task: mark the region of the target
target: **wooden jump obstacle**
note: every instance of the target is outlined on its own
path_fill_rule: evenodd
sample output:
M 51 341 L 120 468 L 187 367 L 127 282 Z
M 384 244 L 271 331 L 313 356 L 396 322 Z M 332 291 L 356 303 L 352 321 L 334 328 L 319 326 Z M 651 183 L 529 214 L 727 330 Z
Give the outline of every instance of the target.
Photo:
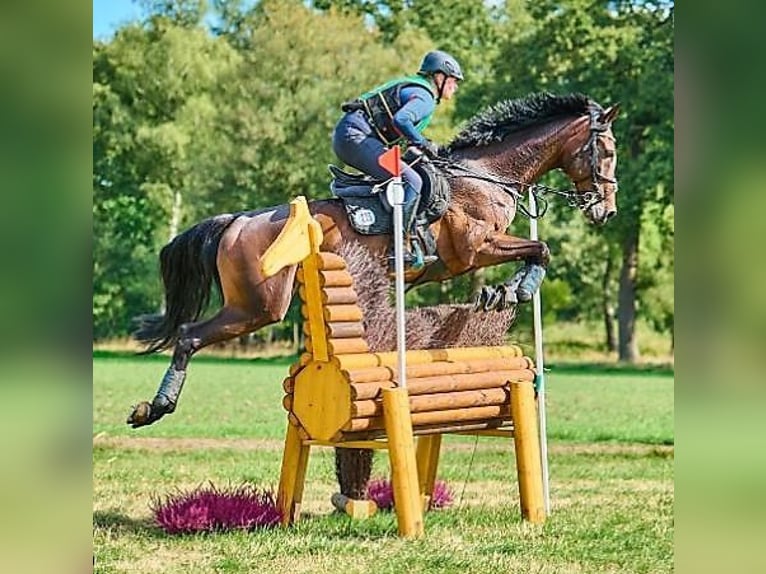
M 407 389 L 396 387 L 397 352 L 370 353 L 365 341 L 362 317 L 352 279 L 341 256 L 318 250 L 323 238 L 320 225 L 310 214 L 303 196 L 290 203 L 291 216 L 282 232 L 262 258 L 262 268 L 267 277 L 290 265 L 300 263 L 297 273 L 304 325 L 306 351 L 292 367 L 283 385 L 286 393 L 283 403 L 289 417 L 278 495 L 284 526 L 298 520 L 311 445 L 389 450 L 399 535 L 413 538 L 423 534 L 423 509 L 428 507 L 436 478 L 442 433 L 480 434 L 514 438 L 522 518 L 538 524 L 545 520 L 540 452 L 534 392 L 534 363 L 516 346 L 480 347 L 418 350 L 406 352 Z M 418 436 L 416 451 L 413 436 Z

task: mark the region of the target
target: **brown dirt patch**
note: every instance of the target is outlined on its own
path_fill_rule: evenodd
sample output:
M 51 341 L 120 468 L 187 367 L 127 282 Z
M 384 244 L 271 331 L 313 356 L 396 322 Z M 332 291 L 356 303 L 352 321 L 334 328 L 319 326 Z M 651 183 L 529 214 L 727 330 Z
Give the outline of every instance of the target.
M 284 444 L 282 439 L 226 439 L 204 438 L 172 438 L 150 437 L 117 437 L 100 434 L 93 437 L 93 446 L 135 450 L 169 451 L 190 450 L 237 450 L 241 451 L 256 450 L 282 451 Z

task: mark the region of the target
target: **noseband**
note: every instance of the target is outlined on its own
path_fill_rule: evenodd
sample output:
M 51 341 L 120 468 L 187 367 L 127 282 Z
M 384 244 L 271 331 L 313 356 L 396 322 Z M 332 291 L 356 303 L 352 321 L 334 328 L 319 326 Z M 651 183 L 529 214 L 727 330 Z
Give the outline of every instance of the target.
M 589 139 L 581 149 L 589 153 L 590 176 L 592 184 L 598 188 L 580 191 L 574 190 L 574 196 L 568 197 L 570 206 L 576 207 L 584 211 L 599 203 L 603 203 L 607 200 L 602 184 L 611 184 L 615 186 L 614 193 L 617 193 L 617 180 L 600 172 L 600 156 L 598 146 L 599 137 L 605 137 L 614 141 L 614 137 L 608 134 L 610 125 L 599 121 L 602 110 L 592 105 L 589 109 Z

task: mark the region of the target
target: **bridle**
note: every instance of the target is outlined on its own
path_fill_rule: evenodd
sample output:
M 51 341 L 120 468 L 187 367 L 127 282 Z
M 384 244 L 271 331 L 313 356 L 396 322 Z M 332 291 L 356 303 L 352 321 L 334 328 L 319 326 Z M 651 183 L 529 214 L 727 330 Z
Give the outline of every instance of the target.
M 589 106 L 589 139 L 580 151 L 589 152 L 590 181 L 600 188 L 599 190 L 591 189 L 577 191 L 578 196 L 577 207 L 584 211 L 596 204 L 606 202 L 606 194 L 603 189 L 602 184 L 614 184 L 614 193 L 617 193 L 617 180 L 604 174 L 600 170 L 600 156 L 598 146 L 599 138 L 606 138 L 614 142 L 615 138 L 609 133 L 610 125 L 599 120 L 602 110 L 595 106 Z M 589 176 L 573 182 L 576 184 Z
M 435 165 L 443 170 L 448 179 L 466 178 L 484 181 L 496 185 L 515 199 L 517 209 L 530 219 L 536 219 L 544 216 L 548 208 L 547 195 L 557 196 L 565 200 L 569 206 L 586 212 L 593 206 L 606 201 L 606 195 L 601 184 L 613 184 L 617 192 L 617 180 L 601 173 L 598 143 L 600 137 L 605 137 L 614 141 L 614 137 L 608 133 L 610 124 L 599 121 L 602 110 L 592 105 L 589 109 L 589 138 L 580 151 L 589 153 L 590 177 L 598 189 L 582 190 L 574 189 L 564 190 L 537 183 L 528 183 L 513 179 L 497 176 L 465 165 L 449 157 L 440 157 L 429 160 Z M 525 196 L 528 192 L 534 196 L 536 208 L 532 209 L 525 202 Z M 574 181 L 575 186 L 582 180 Z

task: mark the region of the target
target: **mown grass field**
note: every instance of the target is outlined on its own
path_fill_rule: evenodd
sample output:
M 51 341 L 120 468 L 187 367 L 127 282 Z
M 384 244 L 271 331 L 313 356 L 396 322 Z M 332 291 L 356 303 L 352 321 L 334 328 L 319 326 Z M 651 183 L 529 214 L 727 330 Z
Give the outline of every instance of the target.
M 336 490 L 333 450 L 324 448 L 312 449 L 304 499 L 304 520 L 294 529 L 170 537 L 152 525 L 151 499 L 211 482 L 218 486 L 237 485 L 245 481 L 277 489 L 285 424 L 281 386 L 289 361 L 276 359 L 258 361 L 194 359 L 178 411 L 150 427 L 134 431 L 123 424 L 132 404 L 152 397 L 166 367 L 167 357 L 136 358 L 103 354 L 94 358 L 93 437 L 93 529 L 96 572 L 189 573 L 446 573 L 533 572 L 537 573 L 666 572 L 673 571 L 673 373 L 553 366 L 546 378 L 552 513 L 543 527 L 521 523 L 512 446 L 500 439 L 445 436 L 439 474 L 456 494 L 454 507 L 426 515 L 426 537 L 412 542 L 397 538 L 395 516 L 381 512 L 367 522 L 354 522 L 333 512 L 328 498 Z M 373 477 L 388 476 L 388 457 L 376 453 Z

